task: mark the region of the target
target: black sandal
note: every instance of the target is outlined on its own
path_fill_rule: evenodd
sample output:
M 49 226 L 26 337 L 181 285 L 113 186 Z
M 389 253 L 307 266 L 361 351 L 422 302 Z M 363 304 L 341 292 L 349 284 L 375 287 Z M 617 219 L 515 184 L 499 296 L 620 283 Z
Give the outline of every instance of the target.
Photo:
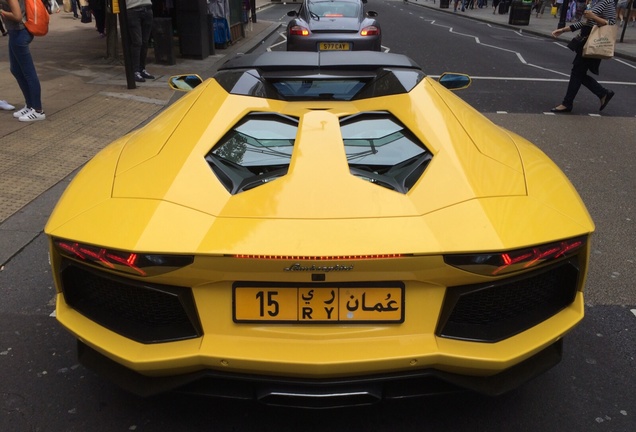
M 608 90 L 604 97 L 602 98 L 601 99 L 601 105 L 599 111 L 602 111 L 607 105 L 613 97 L 615 94 L 612 90 Z
M 560 105 L 556 107 L 555 107 L 550 110 L 550 112 L 555 113 L 568 113 L 572 111 L 572 106 L 568 107 L 564 105 Z M 563 106 L 565 108 L 559 108 L 559 106 Z

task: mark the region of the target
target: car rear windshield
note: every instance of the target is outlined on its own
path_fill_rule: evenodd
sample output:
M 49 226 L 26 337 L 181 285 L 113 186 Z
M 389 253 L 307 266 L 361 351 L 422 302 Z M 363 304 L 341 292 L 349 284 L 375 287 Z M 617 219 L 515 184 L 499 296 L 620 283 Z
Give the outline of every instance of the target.
M 326 1 L 313 1 L 309 3 L 309 8 L 312 17 L 324 17 L 328 18 L 349 17 L 357 17 L 359 14 L 359 4 L 352 2 Z
M 325 100 L 347 101 L 407 93 L 417 85 L 425 76 L 421 70 L 415 69 L 385 68 L 378 68 L 377 70 L 352 73 L 336 70 L 317 73 L 307 73 L 303 71 L 266 71 L 262 72 L 256 69 L 220 71 L 215 77 L 218 83 L 231 94 L 292 101 Z
M 285 99 L 304 98 L 313 100 L 320 99 L 332 99 L 349 100 L 365 86 L 366 82 L 361 79 L 331 79 L 327 80 L 321 79 L 287 79 L 276 81 L 272 83 L 280 95 Z

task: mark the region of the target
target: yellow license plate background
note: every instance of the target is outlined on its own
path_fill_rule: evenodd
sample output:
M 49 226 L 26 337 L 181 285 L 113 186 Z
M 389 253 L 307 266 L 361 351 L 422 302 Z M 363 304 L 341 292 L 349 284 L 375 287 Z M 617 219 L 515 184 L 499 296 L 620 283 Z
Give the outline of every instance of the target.
M 319 322 L 402 322 L 404 318 L 403 312 L 403 287 L 300 287 L 296 288 L 290 287 L 281 288 L 269 287 L 234 287 L 233 316 L 235 322 L 253 322 L 257 321 L 280 322 L 300 322 L 304 323 Z
M 322 51 L 343 50 L 350 50 L 350 44 L 348 43 L 326 43 L 322 42 L 324 43 L 320 43 L 319 48 Z

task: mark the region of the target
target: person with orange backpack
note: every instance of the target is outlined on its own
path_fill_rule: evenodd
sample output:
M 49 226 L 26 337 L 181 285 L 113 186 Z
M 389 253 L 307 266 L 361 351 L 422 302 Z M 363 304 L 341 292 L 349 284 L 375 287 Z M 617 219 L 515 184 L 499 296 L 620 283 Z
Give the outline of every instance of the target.
M 34 0 L 0 0 L 0 12 L 9 33 L 9 41 L 8 45 L 9 51 L 10 71 L 14 76 L 25 98 L 25 106 L 13 114 L 19 121 L 28 122 L 44 120 L 46 117 L 42 107 L 41 96 L 41 87 L 29 46 L 34 37 L 26 27 L 27 16 L 25 2 Z M 48 27 L 48 12 L 45 20 Z

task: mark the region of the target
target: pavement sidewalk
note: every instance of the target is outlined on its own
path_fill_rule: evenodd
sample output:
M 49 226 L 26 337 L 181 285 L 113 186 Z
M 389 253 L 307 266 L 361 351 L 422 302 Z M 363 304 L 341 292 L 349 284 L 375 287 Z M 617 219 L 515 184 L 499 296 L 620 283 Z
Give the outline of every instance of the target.
M 30 47 L 41 82 L 43 106 L 47 120 L 30 123 L 20 122 L 12 116 L 13 111 L 0 111 L 0 270 L 18 252 L 41 233 L 55 203 L 77 170 L 107 144 L 141 125 L 169 104 L 174 93 L 167 85 L 168 76 L 196 72 L 204 78 L 210 77 L 222 63 L 237 54 L 249 52 L 280 27 L 280 23 L 260 21 L 246 25 L 245 37 L 233 43 L 226 49 L 217 49 L 215 54 L 202 60 L 177 57 L 175 66 L 153 64 L 153 50 L 149 50 L 149 61 L 147 68 L 157 79 L 138 84 L 137 89 L 128 89 L 122 58 L 107 60 L 106 40 L 100 38 L 93 24 L 83 24 L 70 13 L 62 12 L 51 16 L 49 35 L 34 39 Z M 20 110 L 23 105 L 23 97 L 9 69 L 7 37 L 0 38 L 0 92 L 0 99 L 7 101 Z M 269 5 L 269 0 L 256 0 L 259 8 Z
M 167 66 L 152 63 L 153 53 L 150 49 L 148 69 L 157 79 L 139 84 L 137 89 L 128 90 L 122 59 L 106 59 L 106 41 L 98 37 L 94 24 L 83 24 L 69 13 L 51 15 L 50 30 L 48 36 L 36 38 L 30 46 L 42 85 L 43 103 L 47 118 L 41 122 L 23 123 L 13 118 L 11 111 L 0 111 L 0 269 L 17 253 L 40 234 L 56 201 L 76 171 L 107 144 L 141 125 L 170 103 L 173 93 L 167 86 L 168 76 L 185 73 L 197 73 L 206 78 L 212 75 L 219 65 L 236 54 L 250 52 L 280 27 L 280 23 L 260 21 L 246 25 L 246 36 L 224 49 L 217 49 L 215 55 L 199 60 L 177 57 L 177 65 Z M 508 15 L 492 14 L 492 8 L 476 9 L 459 12 L 440 8 L 439 0 L 408 0 L 412 4 L 435 9 L 458 16 L 516 28 L 523 32 L 549 36 L 559 21 L 549 16 L 539 19 L 532 16 L 528 26 L 509 26 Z M 0 51 L 0 97 L 20 109 L 24 100 L 9 69 L 6 45 Z M 616 55 L 636 60 L 636 28 L 628 27 L 626 42 L 618 44 Z M 256 0 L 257 11 L 276 2 L 272 0 Z M 8 38 L 0 37 L 0 43 L 6 44 Z

